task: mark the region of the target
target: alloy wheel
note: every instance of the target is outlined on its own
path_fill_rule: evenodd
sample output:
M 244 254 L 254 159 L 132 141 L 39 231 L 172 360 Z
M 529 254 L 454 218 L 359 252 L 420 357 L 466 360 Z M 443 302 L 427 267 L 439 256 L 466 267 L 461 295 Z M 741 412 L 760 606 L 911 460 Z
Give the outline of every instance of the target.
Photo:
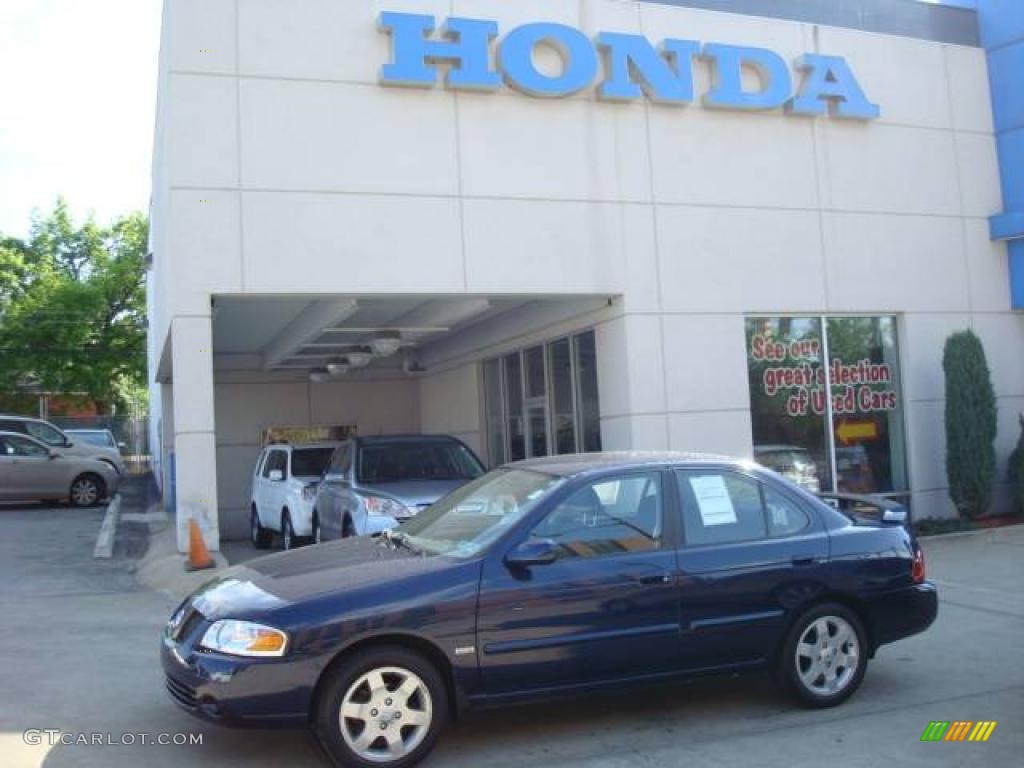
M 90 506 L 96 503 L 99 497 L 99 490 L 94 480 L 86 478 L 82 478 L 72 483 L 71 494 L 71 498 L 74 504 L 78 506 Z
M 348 747 L 362 759 L 371 762 L 384 764 L 400 760 L 415 750 L 423 741 L 429 732 L 433 716 L 433 704 L 428 687 L 417 674 L 399 667 L 381 667 L 373 669 L 356 679 L 344 695 L 339 713 L 339 722 L 341 733 Z
M 828 615 L 816 619 L 806 627 L 796 645 L 795 658 L 797 672 L 801 683 L 808 691 L 823 696 L 834 696 L 844 691 L 855 677 L 860 659 L 860 652 L 857 632 L 847 620 L 838 616 Z

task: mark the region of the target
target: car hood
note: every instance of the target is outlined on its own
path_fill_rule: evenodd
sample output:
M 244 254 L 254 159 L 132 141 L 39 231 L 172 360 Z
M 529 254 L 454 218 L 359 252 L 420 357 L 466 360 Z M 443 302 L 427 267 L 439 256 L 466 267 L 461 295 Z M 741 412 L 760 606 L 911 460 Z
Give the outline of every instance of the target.
M 202 587 L 192 597 L 194 606 L 208 619 L 254 617 L 319 597 L 352 592 L 369 586 L 381 587 L 452 567 L 453 559 L 437 556 L 422 556 L 405 549 L 393 548 L 374 538 L 358 537 L 270 555 L 228 569 L 220 576 Z
M 120 453 L 116 449 L 91 444 L 87 443 L 83 440 L 76 441 L 72 439 L 73 445 L 63 450 L 67 454 L 96 460 L 105 459 L 119 465 L 122 459 Z
M 386 483 L 360 484 L 360 489 L 372 493 L 379 493 L 395 499 L 408 507 L 414 508 L 428 506 L 432 504 L 468 482 L 465 478 L 443 480 L 411 480 Z

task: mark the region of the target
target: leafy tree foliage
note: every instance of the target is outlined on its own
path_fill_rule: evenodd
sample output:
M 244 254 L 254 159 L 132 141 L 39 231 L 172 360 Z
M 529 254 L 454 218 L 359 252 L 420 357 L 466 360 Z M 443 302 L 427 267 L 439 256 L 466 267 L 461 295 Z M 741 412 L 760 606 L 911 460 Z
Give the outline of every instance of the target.
M 1008 474 L 1010 485 L 1010 489 L 1014 504 L 1014 511 L 1018 514 L 1024 514 L 1024 415 L 1020 415 L 1021 432 L 1016 447 L 1009 457 Z
M 991 501 L 996 462 L 994 446 L 997 430 L 997 415 L 996 400 L 989 369 L 981 341 L 971 330 L 952 334 L 946 341 L 943 360 L 946 390 L 945 425 L 947 446 L 946 467 L 952 501 L 963 516 L 974 519 L 985 514 Z
M 123 392 L 139 388 L 145 381 L 146 300 L 145 295 L 145 257 L 148 239 L 148 220 L 139 212 L 116 219 L 110 226 L 101 226 L 91 219 L 79 226 L 74 221 L 65 202 L 60 199 L 51 213 L 34 221 L 28 239 L 0 238 L 0 391 L 14 391 L 31 384 L 49 392 L 85 395 L 96 402 L 104 412 L 123 399 Z

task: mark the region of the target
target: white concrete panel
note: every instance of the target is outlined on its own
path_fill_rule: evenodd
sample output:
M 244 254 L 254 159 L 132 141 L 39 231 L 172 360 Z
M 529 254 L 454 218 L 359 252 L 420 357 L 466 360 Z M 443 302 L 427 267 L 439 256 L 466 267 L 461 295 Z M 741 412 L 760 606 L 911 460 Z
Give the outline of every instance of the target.
M 245 262 L 248 289 L 258 292 L 307 292 L 327 293 L 378 292 L 454 293 L 464 290 L 461 234 L 458 202 L 454 199 L 267 193 L 245 193 Z
M 248 509 L 251 503 L 252 493 L 252 474 L 261 450 L 260 444 L 248 445 L 217 445 L 218 498 L 221 510 L 228 509 Z
M 516 94 L 466 94 L 459 95 L 459 145 L 462 164 L 463 194 L 470 196 L 503 196 L 536 198 L 645 201 L 651 198 L 650 165 L 647 150 L 647 126 L 643 104 L 614 104 L 585 99 L 527 100 Z
M 415 433 L 419 427 L 418 388 L 415 379 L 402 380 L 334 382 L 310 387 L 310 401 L 313 425 L 356 426 L 360 435 Z
M 382 10 L 398 10 L 402 12 L 434 15 L 440 22 L 449 15 L 451 0 L 404 0 L 399 4 L 386 0 L 364 0 L 354 2 L 327 0 L 242 0 L 239 10 L 240 69 L 243 74 L 262 76 L 377 83 L 380 68 L 389 61 L 389 37 L 377 31 L 377 18 Z
M 667 415 L 663 414 L 645 414 L 639 415 L 614 417 L 601 420 L 602 449 L 606 451 L 634 450 L 639 451 L 669 450 Z
M 625 294 L 632 308 L 655 309 L 657 300 L 653 250 L 653 228 L 649 210 L 615 204 L 467 199 L 464 203 L 468 290 L 472 292 Z
M 831 311 L 967 311 L 969 293 L 961 221 L 953 218 L 851 214 L 824 215 L 829 303 Z
M 308 383 L 303 381 L 287 382 L 235 383 L 217 383 L 215 391 L 216 397 L 216 417 L 218 444 L 222 446 L 259 444 L 264 428 L 273 426 L 284 427 L 311 426 Z
M 171 186 L 210 187 L 235 187 L 238 183 L 238 121 L 236 81 L 231 78 L 176 74 L 171 74 L 168 80 L 165 109 L 167 122 L 166 151 L 167 184 Z
M 823 124 L 823 135 L 827 144 L 829 196 L 825 206 L 842 210 L 957 215 L 961 214 L 953 136 L 951 132 L 877 124 L 867 124 L 830 121 Z
M 744 317 L 738 315 L 704 315 L 664 316 L 665 340 L 664 356 L 666 369 L 668 410 L 673 411 L 705 411 L 750 408 Z
M 974 318 L 974 330 L 982 341 L 991 373 L 993 383 L 997 396 L 1004 397 L 1008 396 L 1017 397 L 1024 396 L 1024 354 L 1020 354 L 1024 347 L 1024 314 L 978 314 Z
M 211 293 L 239 292 L 242 288 L 239 197 L 238 192 L 185 190 L 171 192 L 169 206 L 169 237 L 167 250 L 155 256 L 164 262 L 162 275 L 175 314 L 209 314 Z
M 995 140 L 993 136 L 971 133 L 958 133 L 956 138 L 964 216 L 979 217 L 986 217 L 1003 212 L 1003 203 L 998 158 Z
M 693 208 L 662 206 L 658 212 L 659 244 L 664 311 L 687 312 L 820 311 L 825 308 L 824 282 L 819 217 L 812 212 L 715 208 Z
M 819 32 L 821 53 L 845 57 L 869 100 L 881 107 L 881 121 L 909 125 L 942 128 L 951 128 L 951 115 L 942 45 L 913 39 L 823 26 Z
M 227 74 L 235 73 L 236 57 L 235 8 L 238 0 L 166 0 L 166 11 L 164 16 L 163 45 L 162 57 L 171 70 Z
M 1007 246 L 1000 242 L 991 242 L 988 221 L 983 219 L 964 219 L 964 226 L 972 308 L 976 311 L 990 311 L 1008 312 L 1010 308 L 1009 273 Z
M 241 91 L 243 184 L 249 188 L 282 190 L 444 194 L 458 193 L 454 103 L 442 95 L 426 92 L 337 83 L 266 80 L 242 80 Z
M 693 451 L 717 454 L 738 458 L 749 458 L 753 455 L 752 436 L 752 423 L 749 411 L 721 411 L 717 412 L 677 413 L 669 414 L 670 438 L 670 449 L 680 451 Z
M 214 551 L 219 550 L 218 505 L 215 434 L 211 431 L 204 433 L 178 433 L 175 437 L 175 469 L 177 517 L 177 541 L 179 552 L 188 551 L 189 532 L 188 522 L 191 518 L 196 520 L 208 548 Z M 187 392 L 182 392 L 179 384 L 179 399 L 188 396 Z
M 902 335 L 899 340 L 904 368 L 902 372 L 904 400 L 939 400 L 945 397 L 945 387 L 942 363 L 945 342 L 948 337 L 969 327 L 969 316 L 965 314 L 927 314 L 906 314 L 900 327 Z
M 627 315 L 596 327 L 596 337 L 601 417 L 605 418 L 635 414 L 663 413 L 666 409 L 666 401 L 661 338 L 661 317 L 646 315 Z
M 174 403 L 174 427 L 176 435 L 192 433 L 212 433 L 215 427 L 212 361 L 212 345 L 211 322 L 209 317 L 176 317 L 172 322 Z
M 994 129 L 990 88 L 985 50 L 979 48 L 949 45 L 943 47 L 949 84 L 954 129 L 963 131 L 967 130 L 991 133 Z
M 418 381 L 420 408 L 420 430 L 426 433 L 457 434 L 478 433 L 481 428 L 480 412 L 482 403 L 477 364 L 473 363 L 434 375 L 427 375 Z
M 912 494 L 912 515 L 915 520 L 931 518 L 940 519 L 956 518 L 958 514 L 952 502 L 946 489 L 936 491 L 920 492 Z
M 794 208 L 812 208 L 818 205 L 811 121 L 774 115 L 763 115 L 652 105 L 650 109 L 651 154 L 653 159 L 655 200 L 659 202 Z
M 913 402 L 908 405 L 907 412 L 909 459 L 909 466 L 912 489 L 916 492 L 937 490 L 949 488 L 945 468 L 945 452 L 944 401 L 927 402 Z

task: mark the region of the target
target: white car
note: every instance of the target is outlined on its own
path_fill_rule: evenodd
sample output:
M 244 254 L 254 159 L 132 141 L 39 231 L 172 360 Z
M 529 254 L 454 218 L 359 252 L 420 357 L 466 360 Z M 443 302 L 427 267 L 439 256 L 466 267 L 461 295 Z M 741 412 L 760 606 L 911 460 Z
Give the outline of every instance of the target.
M 265 447 L 261 453 L 253 473 L 250 522 L 252 544 L 263 550 L 271 545 L 275 533 L 280 535 L 284 550 L 291 549 L 298 543 L 298 539 L 314 537 L 313 524 L 313 506 L 318 483 L 339 442 L 311 444 L 272 444 Z

